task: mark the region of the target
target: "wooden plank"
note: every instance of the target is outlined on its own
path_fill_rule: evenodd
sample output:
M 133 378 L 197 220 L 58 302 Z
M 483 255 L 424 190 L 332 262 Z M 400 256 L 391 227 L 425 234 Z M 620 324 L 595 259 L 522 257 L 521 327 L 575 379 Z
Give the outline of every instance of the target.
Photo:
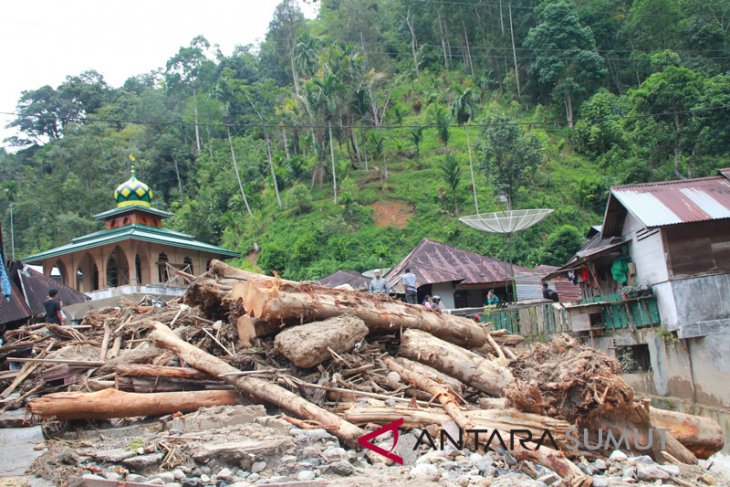
M 66 364 L 70 366 L 78 366 L 99 367 L 103 366 L 106 362 L 94 361 L 81 361 L 77 360 L 55 359 L 30 358 L 12 357 L 7 357 L 7 361 L 23 363 L 48 364 Z
M 19 374 L 10 385 L 0 394 L 0 398 L 5 399 L 37 368 L 39 364 L 30 362 L 24 365 Z M 55 344 L 55 340 L 51 340 L 50 344 L 47 347 L 40 355 L 43 356 L 47 354 L 52 348 Z M 37 359 L 29 359 L 32 360 L 39 360 Z M 9 358 L 5 360 L 9 360 Z

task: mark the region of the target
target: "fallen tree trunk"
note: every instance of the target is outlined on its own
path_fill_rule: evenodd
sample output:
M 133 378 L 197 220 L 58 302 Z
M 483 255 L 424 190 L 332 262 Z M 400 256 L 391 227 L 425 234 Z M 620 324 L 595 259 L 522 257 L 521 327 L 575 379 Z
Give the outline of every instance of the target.
M 365 433 L 362 429 L 350 423 L 304 399 L 300 396 L 268 381 L 253 377 L 236 376 L 240 371 L 234 367 L 194 346 L 180 339 L 166 325 L 153 321 L 154 330 L 149 337 L 159 346 L 169 349 L 175 353 L 188 364 L 215 377 L 232 384 L 241 391 L 255 398 L 272 403 L 302 418 L 317 421 L 328 431 L 350 446 L 357 446 L 357 440 Z
M 342 353 L 350 351 L 354 346 L 368 334 L 368 329 L 360 318 L 349 315 L 344 315 L 325 320 L 288 328 L 277 334 L 274 343 L 275 349 L 284 355 L 298 367 L 310 368 L 332 358 L 332 353 Z
M 270 335 L 276 333 L 280 328 L 279 324 L 267 322 L 267 321 L 245 315 L 240 315 L 236 320 L 236 328 L 239 340 L 239 344 L 245 348 L 250 348 L 253 344 L 253 339 L 259 337 Z
M 446 386 L 453 392 L 460 396 L 462 395 L 465 388 L 462 382 L 431 367 L 422 363 L 410 360 L 404 357 L 395 358 L 395 361 L 404 367 L 420 374 L 436 382 Z
M 55 417 L 62 420 L 85 419 L 105 419 L 138 416 L 150 416 L 168 414 L 178 412 L 191 412 L 203 407 L 237 404 L 238 393 L 234 391 L 202 391 L 151 393 L 142 394 L 119 391 L 115 389 L 105 389 L 100 391 L 91 393 L 73 392 L 63 392 L 46 395 L 30 401 L 28 405 L 29 411 L 44 418 Z
M 479 428 L 491 430 L 495 429 L 508 432 L 512 430 L 522 432 L 519 436 L 523 438 L 525 429 L 530 431 L 532 439 L 538 439 L 548 430 L 561 448 L 568 443 L 564 434 L 572 426 L 565 421 L 544 416 L 521 412 L 515 409 L 489 409 L 487 410 L 472 410 L 462 411 L 465 417 Z M 341 412 L 343 417 L 354 424 L 386 424 L 403 417 L 406 426 L 422 428 L 432 425 L 440 425 L 454 420 L 443 410 L 432 408 L 415 408 L 403 406 L 394 407 L 352 404 Z M 509 441 L 508 437 L 504 437 L 505 441 Z
M 486 343 L 485 328 L 467 318 L 430 311 L 419 305 L 408 304 L 385 296 L 346 291 L 303 283 L 293 283 L 277 280 L 253 280 L 239 283 L 234 286 L 230 299 L 234 300 L 241 299 L 243 309 L 252 316 L 270 321 L 276 321 L 290 324 L 303 323 L 349 314 L 361 318 L 372 333 L 391 333 L 404 329 L 420 329 L 450 342 L 469 347 L 478 347 Z
M 509 453 L 517 460 L 529 460 L 549 468 L 565 479 L 571 486 L 591 486 L 592 478 L 586 475 L 559 450 L 553 450 L 528 441 L 517 441 L 510 445 Z M 400 374 L 403 379 L 434 395 L 457 425 L 464 431 L 478 429 L 478 425 L 468 417 L 458 404 L 456 397 L 445 387 L 415 372 L 406 369 L 389 358 L 385 358 L 384 362 L 390 369 Z M 497 429 L 503 438 L 508 438 L 510 433 Z M 473 445 L 478 449 L 479 445 Z
M 661 428 L 669 430 L 672 435 L 698 458 L 706 459 L 722 449 L 724 445 L 724 437 L 722 429 L 718 422 L 710 418 L 650 407 L 649 411 L 652 428 Z
M 511 372 L 506 368 L 492 362 L 488 359 L 468 350 L 442 340 L 420 330 L 406 330 L 402 336 L 399 350 L 400 354 L 406 357 L 428 365 L 481 391 L 500 396 L 513 379 Z
M 112 381 L 117 390 L 141 393 L 168 392 L 208 390 L 230 390 L 234 388 L 227 383 L 221 381 L 207 380 L 196 380 L 161 378 L 139 377 L 118 376 Z

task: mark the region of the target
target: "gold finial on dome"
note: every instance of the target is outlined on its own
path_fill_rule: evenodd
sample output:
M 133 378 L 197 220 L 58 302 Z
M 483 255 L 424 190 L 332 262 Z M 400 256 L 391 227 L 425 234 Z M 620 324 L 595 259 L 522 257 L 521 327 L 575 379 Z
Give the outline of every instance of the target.
M 137 180 L 134 166 L 131 166 L 131 175 L 128 180 L 117 187 L 114 193 L 114 197 L 117 202 L 117 208 L 121 208 L 129 206 L 141 206 L 150 207 L 153 193 L 147 184 Z

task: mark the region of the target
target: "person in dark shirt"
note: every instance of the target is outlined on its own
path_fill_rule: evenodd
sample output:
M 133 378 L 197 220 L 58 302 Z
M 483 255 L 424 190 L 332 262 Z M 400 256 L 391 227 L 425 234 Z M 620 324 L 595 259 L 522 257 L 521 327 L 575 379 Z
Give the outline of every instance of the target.
M 46 313 L 45 321 L 48 323 L 59 324 L 59 325 L 63 324 L 64 319 L 62 313 L 62 304 L 58 297 L 58 290 L 54 288 L 49 290 L 48 297 L 44 302 Z
M 553 300 L 551 301 L 557 302 L 559 301 L 559 297 L 557 292 L 555 290 L 549 289 L 548 284 L 549 283 L 543 283 L 543 295 L 544 299 Z

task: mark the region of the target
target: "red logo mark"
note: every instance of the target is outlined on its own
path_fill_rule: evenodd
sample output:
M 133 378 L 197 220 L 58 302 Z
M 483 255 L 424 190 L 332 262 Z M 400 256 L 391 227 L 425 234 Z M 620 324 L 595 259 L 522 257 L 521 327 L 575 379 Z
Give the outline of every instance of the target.
M 358 439 L 358 444 L 363 447 L 371 450 L 398 464 L 403 465 L 403 458 L 391 452 L 396 447 L 399 437 L 399 426 L 403 425 L 405 419 L 402 418 L 373 431 L 365 435 Z M 389 451 L 372 444 L 371 440 L 387 432 L 393 432 L 393 445 Z

